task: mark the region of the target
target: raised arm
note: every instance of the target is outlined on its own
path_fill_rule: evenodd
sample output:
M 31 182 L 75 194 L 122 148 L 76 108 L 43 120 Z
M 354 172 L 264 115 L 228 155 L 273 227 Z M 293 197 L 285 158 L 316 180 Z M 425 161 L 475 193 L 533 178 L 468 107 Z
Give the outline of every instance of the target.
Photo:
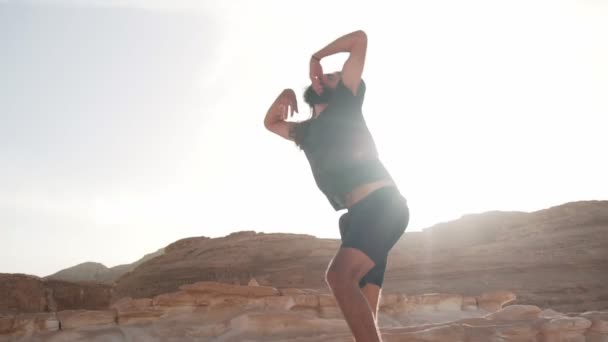
M 341 37 L 335 40 L 311 56 L 311 63 L 319 63 L 322 58 L 339 53 L 346 52 L 350 54 L 342 68 L 342 80 L 345 86 L 351 90 L 355 94 L 356 94 L 361 81 L 362 72 L 364 67 L 367 47 L 367 36 L 365 32 L 361 30 L 357 30 Z
M 292 126 L 297 123 L 285 121 L 288 117 L 293 115 L 294 112 L 298 113 L 297 102 L 295 92 L 291 89 L 284 89 L 279 95 L 272 104 L 268 110 L 264 119 L 264 126 L 270 131 L 288 140 L 294 140 L 291 134 L 292 130 Z

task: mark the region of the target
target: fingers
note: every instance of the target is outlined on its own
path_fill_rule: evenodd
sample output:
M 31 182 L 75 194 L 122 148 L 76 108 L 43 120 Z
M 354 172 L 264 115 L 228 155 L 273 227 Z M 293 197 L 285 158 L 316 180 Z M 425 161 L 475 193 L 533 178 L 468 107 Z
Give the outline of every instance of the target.
M 283 120 L 285 120 L 286 119 L 287 109 L 284 103 L 280 102 L 278 105 L 277 112 L 277 116 Z
M 294 114 L 295 113 L 293 112 L 298 113 L 297 101 L 294 99 L 293 103 L 290 106 L 290 116 L 293 116 Z
M 279 116 L 282 120 L 286 120 L 289 117 L 293 116 L 294 112 L 299 113 L 296 95 L 295 94 L 292 89 L 285 89 L 282 93 L 278 100 L 276 104 L 276 114 L 278 118 Z
M 322 93 L 323 89 L 322 84 L 321 86 L 321 81 L 317 78 L 315 78 L 312 83 L 313 90 L 319 95 Z

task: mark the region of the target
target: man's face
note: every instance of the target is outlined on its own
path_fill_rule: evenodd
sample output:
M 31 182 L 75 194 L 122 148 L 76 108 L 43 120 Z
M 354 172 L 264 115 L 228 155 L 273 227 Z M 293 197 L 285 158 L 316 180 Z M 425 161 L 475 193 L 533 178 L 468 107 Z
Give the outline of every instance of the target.
M 323 80 L 322 84 L 324 87 L 324 89 L 328 88 L 332 89 L 336 88 L 341 79 L 341 72 L 335 72 L 333 73 L 325 74 L 325 80 Z
M 341 79 L 341 72 L 334 72 L 336 73 L 325 74 L 323 79 L 321 83 L 322 88 L 322 92 L 319 94 L 314 91 L 312 85 L 306 90 L 305 95 L 306 102 L 310 105 L 323 104 L 327 104 L 331 98 L 335 90 Z

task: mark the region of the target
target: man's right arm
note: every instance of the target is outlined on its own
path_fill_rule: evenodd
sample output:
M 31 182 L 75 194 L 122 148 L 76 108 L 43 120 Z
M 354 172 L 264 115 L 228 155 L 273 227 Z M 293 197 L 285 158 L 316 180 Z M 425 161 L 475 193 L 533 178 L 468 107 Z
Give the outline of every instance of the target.
M 293 131 L 294 127 L 297 123 L 285 121 L 289 116 L 293 115 L 294 111 L 298 112 L 295 94 L 292 89 L 285 89 L 275 100 L 267 111 L 264 121 L 265 128 L 274 133 L 288 140 L 294 141 Z

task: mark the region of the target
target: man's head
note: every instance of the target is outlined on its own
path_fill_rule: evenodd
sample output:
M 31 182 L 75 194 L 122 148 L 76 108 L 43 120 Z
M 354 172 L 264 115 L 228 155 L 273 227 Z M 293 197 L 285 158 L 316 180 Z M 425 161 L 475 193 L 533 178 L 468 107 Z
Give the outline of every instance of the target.
M 305 89 L 304 96 L 304 101 L 311 107 L 321 104 L 327 104 L 331 98 L 333 94 L 335 89 L 339 83 L 341 79 L 341 72 L 333 72 L 335 73 L 325 74 L 324 80 L 321 80 L 322 92 L 319 94 L 314 90 L 312 84 Z

